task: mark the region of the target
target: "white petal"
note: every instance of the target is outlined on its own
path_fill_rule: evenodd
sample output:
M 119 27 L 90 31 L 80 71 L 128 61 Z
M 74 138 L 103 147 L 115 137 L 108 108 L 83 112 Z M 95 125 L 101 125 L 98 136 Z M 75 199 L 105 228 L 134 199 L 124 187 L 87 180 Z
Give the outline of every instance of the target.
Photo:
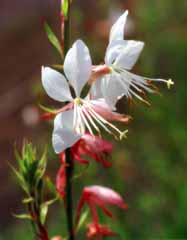
M 124 14 L 120 16 L 116 22 L 112 27 L 110 32 L 110 36 L 109 41 L 110 43 L 115 40 L 122 40 L 124 37 L 124 29 L 126 22 L 128 14 L 128 11 L 126 11 L 123 13 Z
M 56 71 L 51 68 L 47 67 L 42 67 L 42 83 L 45 90 L 50 97 L 58 101 L 64 102 L 65 101 L 71 101 L 72 99 L 68 83 L 63 75 Z
M 77 40 L 73 45 L 71 49 L 68 52 L 65 58 L 64 65 L 64 71 L 67 77 L 74 89 L 77 96 L 80 96 L 81 91 L 84 86 L 88 80 L 91 74 L 91 68 L 92 64 L 90 55 L 89 50 L 82 40 Z
M 102 79 L 102 83 L 101 87 L 103 95 L 104 98 L 109 107 L 113 110 L 117 109 L 115 107 L 115 106 L 117 102 L 122 96 L 126 94 L 126 89 L 121 85 L 120 80 L 120 75 L 118 74 L 112 73 L 111 75 L 107 75 Z
M 136 41 L 131 40 L 127 41 L 124 41 L 126 44 L 123 46 L 122 51 L 118 56 L 116 59 L 114 64 L 119 67 L 124 68 L 128 70 L 132 69 L 132 68 L 136 62 L 144 46 L 144 43 L 139 41 Z
M 72 146 L 80 139 L 81 135 L 74 132 L 73 129 L 73 124 L 74 110 L 70 110 L 59 114 L 55 117 L 54 124 L 54 128 L 52 138 L 53 147 L 56 153 L 60 153 L 66 149 Z
M 90 91 L 91 99 L 98 99 L 103 97 L 102 91 L 101 90 L 102 78 L 95 80 L 92 85 Z
M 112 41 L 108 46 L 106 51 L 105 62 L 107 65 L 111 65 L 121 53 L 123 50 L 123 48 L 125 48 L 127 44 L 125 40 L 114 40 L 116 41 Z

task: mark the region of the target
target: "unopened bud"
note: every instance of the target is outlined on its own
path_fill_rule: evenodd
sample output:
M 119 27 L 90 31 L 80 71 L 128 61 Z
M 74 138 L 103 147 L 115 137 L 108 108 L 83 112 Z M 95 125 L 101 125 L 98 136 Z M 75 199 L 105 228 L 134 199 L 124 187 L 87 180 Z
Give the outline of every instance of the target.
M 50 239 L 52 240 L 62 240 L 64 239 L 60 236 L 54 236 L 54 237 Z

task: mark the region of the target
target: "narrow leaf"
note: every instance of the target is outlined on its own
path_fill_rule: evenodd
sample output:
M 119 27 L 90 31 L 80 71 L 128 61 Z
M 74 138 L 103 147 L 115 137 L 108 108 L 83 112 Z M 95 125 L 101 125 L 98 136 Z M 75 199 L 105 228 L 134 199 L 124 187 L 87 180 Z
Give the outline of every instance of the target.
M 25 214 L 13 214 L 14 217 L 20 219 L 24 220 L 27 219 L 28 220 L 32 220 L 32 219 L 31 215 Z
M 45 22 L 44 25 L 45 30 L 47 34 L 48 38 L 51 43 L 57 50 L 60 54 L 61 58 L 63 54 L 62 55 L 62 50 L 61 45 L 59 41 L 52 30 L 50 26 Z
M 57 196 L 57 193 L 55 185 L 53 183 L 49 177 L 46 177 L 45 179 L 45 183 L 48 190 L 53 194 L 55 195 L 53 196 Z
M 77 226 L 77 231 L 79 231 L 84 225 L 87 219 L 89 211 L 87 209 L 81 216 L 80 220 L 79 221 L 78 228 Z
M 22 201 L 22 203 L 27 204 L 33 201 L 34 200 L 31 196 L 30 198 L 24 198 Z
M 27 189 L 27 184 L 26 184 L 24 179 L 20 173 L 9 163 L 9 165 L 14 173 L 18 180 L 20 185 L 24 191 L 28 194 L 29 194 L 28 187 Z
M 48 204 L 44 203 L 41 205 L 40 220 L 43 225 L 45 223 L 48 211 Z
M 61 9 L 63 14 L 65 18 L 68 16 L 69 5 L 69 1 L 67 0 L 63 0 L 62 3 Z

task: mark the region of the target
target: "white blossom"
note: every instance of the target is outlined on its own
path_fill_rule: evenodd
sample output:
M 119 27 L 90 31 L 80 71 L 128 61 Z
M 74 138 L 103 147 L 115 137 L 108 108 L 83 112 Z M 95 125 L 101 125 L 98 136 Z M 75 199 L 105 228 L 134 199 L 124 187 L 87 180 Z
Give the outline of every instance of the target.
M 105 60 L 105 64 L 102 66 L 109 69 L 107 74 L 103 74 L 93 83 L 91 91 L 93 98 L 104 97 L 107 103 L 114 109 L 118 99 L 125 95 L 128 98 L 132 98 L 134 96 L 143 101 L 146 102 L 141 95 L 143 94 L 145 90 L 149 92 L 154 92 L 154 88 L 150 87 L 150 82 L 155 81 L 167 82 L 168 87 L 174 83 L 170 80 L 158 79 L 153 79 L 139 76 L 130 72 L 130 71 L 135 64 L 144 46 L 144 43 L 140 41 L 128 40 L 124 40 L 124 30 L 127 19 L 128 11 L 125 11 L 111 28 L 109 39 L 109 44 L 106 51 Z M 98 70 L 93 68 L 93 72 Z
M 97 99 L 91 100 L 89 97 L 81 98 L 81 94 L 82 90 L 90 78 L 92 70 L 92 63 L 89 51 L 83 41 L 77 40 L 67 54 L 64 63 L 64 75 L 48 67 L 42 67 L 42 84 L 48 95 L 55 100 L 62 102 L 69 102 L 71 107 L 65 111 L 59 112 L 56 116 L 54 122 L 54 128 L 52 136 L 52 141 L 55 152 L 59 153 L 75 144 L 87 130 L 92 136 L 95 133 L 100 134 L 99 126 L 109 133 L 120 139 L 125 136 L 126 131 L 122 132 L 112 124 L 108 120 L 115 120 L 125 122 L 125 116 L 112 112 L 103 99 Z M 70 84 L 74 91 L 75 97 L 72 96 L 69 84 Z

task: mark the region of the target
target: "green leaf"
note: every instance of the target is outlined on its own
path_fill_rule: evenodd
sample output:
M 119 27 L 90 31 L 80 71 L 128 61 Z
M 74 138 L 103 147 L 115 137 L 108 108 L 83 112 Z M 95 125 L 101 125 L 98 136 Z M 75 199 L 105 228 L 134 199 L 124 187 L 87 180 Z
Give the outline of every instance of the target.
M 22 175 L 9 163 L 9 165 L 14 173 L 18 180 L 20 185 L 24 191 L 28 194 L 29 194 L 28 187 Z
M 45 183 L 48 190 L 53 194 L 55 195 L 53 196 L 57 196 L 57 194 L 56 187 L 48 176 L 45 178 Z
M 45 223 L 48 211 L 48 205 L 45 203 L 44 202 L 41 206 L 40 216 L 40 220 L 43 225 Z
M 31 197 L 29 198 L 24 198 L 22 201 L 22 203 L 27 204 L 31 202 L 33 202 L 34 199 Z
M 25 220 L 25 219 L 29 220 L 33 220 L 32 219 L 31 215 L 27 214 L 13 214 L 14 217 L 20 219 Z
M 40 209 L 41 210 L 40 213 L 40 220 L 42 224 L 45 224 L 46 219 L 48 211 L 48 207 L 52 204 L 57 200 L 57 198 L 53 198 L 55 199 L 52 199 L 41 204 Z
M 45 22 L 44 25 L 45 30 L 47 34 L 48 38 L 52 45 L 56 48 L 62 58 L 62 55 L 63 57 L 61 45 L 59 41 L 52 30 L 50 26 Z
M 72 181 L 76 180 L 80 178 L 84 175 L 85 175 L 85 174 L 87 171 L 90 165 L 91 164 L 89 164 L 85 165 L 85 168 L 79 173 L 74 175 L 72 179 Z
M 58 197 L 56 197 L 52 199 L 45 202 L 45 204 L 49 205 L 48 206 L 52 204 L 56 201 L 57 201 Z
M 79 231 L 84 225 L 88 217 L 88 212 L 89 214 L 88 208 L 81 216 L 80 220 L 79 221 L 78 228 L 77 226 L 77 231 Z
M 46 146 L 43 154 L 40 160 L 39 159 L 38 168 L 35 176 L 36 186 L 37 186 L 42 177 L 43 177 L 46 170 L 47 162 L 47 156 L 46 158 L 47 154 L 47 148 Z
M 68 16 L 69 5 L 69 1 L 68 0 L 64 0 L 61 7 L 62 12 L 65 18 Z

